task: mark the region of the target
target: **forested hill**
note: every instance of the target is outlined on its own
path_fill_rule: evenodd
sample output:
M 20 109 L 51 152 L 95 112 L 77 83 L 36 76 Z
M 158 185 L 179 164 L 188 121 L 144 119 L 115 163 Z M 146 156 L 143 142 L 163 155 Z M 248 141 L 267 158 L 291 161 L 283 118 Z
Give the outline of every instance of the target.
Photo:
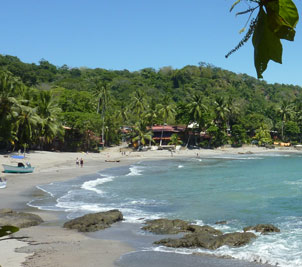
M 268 84 L 264 81 L 258 80 L 245 74 L 237 74 L 202 62 L 197 66 L 186 66 L 180 69 L 174 69 L 170 67 L 164 67 L 158 70 L 147 68 L 137 71 L 131 72 L 127 70 L 107 70 L 100 68 L 93 69 L 85 68 L 70 68 L 66 65 L 58 67 L 43 59 L 37 64 L 29 64 L 21 62 L 16 56 L 0 55 L 0 70 L 2 76 L 9 75 L 10 79 L 19 77 L 27 91 L 32 91 L 35 98 L 30 100 L 27 105 L 33 108 L 41 101 L 36 95 L 49 93 L 60 110 L 55 116 L 59 117 L 58 121 L 82 132 L 90 130 L 99 135 L 101 128 L 105 127 L 106 140 L 107 144 L 119 142 L 118 129 L 123 125 L 134 125 L 140 123 L 140 130 L 145 129 L 147 125 L 168 123 L 188 125 L 189 123 L 196 122 L 200 131 L 206 131 L 210 133 L 215 130 L 215 138 L 220 140 L 216 145 L 231 141 L 226 137 L 220 136 L 218 132 L 225 132 L 235 126 L 248 135 L 241 138 L 240 143 L 251 141 L 257 130 L 261 129 L 278 132 L 278 138 L 285 140 L 300 140 L 302 125 L 302 116 L 301 112 L 302 100 L 301 87 L 292 85 L 278 84 Z M 13 90 L 10 94 L 18 99 L 31 97 L 23 90 Z M 27 140 L 34 137 L 20 137 L 16 128 L 13 133 L 16 142 L 31 143 Z M 3 120 L 14 119 L 7 114 L 6 118 L 0 108 Z M 6 139 L 0 134 L 0 141 Z
M 23 83 L 29 86 L 44 87 L 48 87 L 59 86 L 68 89 L 74 89 L 82 91 L 93 91 L 92 80 L 99 79 L 110 83 L 113 94 L 120 99 L 126 98 L 132 92 L 139 88 L 146 92 L 148 95 L 156 98 L 168 94 L 172 97 L 175 102 L 183 101 L 189 95 L 195 92 L 201 92 L 207 96 L 215 96 L 220 95 L 251 100 L 255 97 L 259 98 L 263 97 L 267 100 L 278 103 L 284 100 L 293 100 L 300 95 L 301 87 L 297 86 L 281 84 L 269 84 L 244 74 L 237 74 L 205 63 L 201 63 L 197 66 L 190 65 L 186 66 L 181 69 L 173 69 L 170 67 L 164 67 L 158 70 L 150 68 L 146 68 L 139 71 L 131 72 L 127 70 L 106 70 L 101 68 L 91 69 L 83 67 L 79 68 L 70 68 L 66 65 L 58 67 L 43 59 L 37 64 L 32 64 L 24 63 L 14 56 L 0 55 L 0 66 L 2 70 L 8 70 L 15 76 L 20 77 Z

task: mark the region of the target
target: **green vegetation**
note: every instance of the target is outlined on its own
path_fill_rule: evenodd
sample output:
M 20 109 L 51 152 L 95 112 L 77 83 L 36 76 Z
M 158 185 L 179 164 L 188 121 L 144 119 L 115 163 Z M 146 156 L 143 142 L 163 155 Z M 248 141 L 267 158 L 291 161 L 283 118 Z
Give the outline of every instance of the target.
M 168 124 L 181 125 L 185 127 L 185 132 L 177 137 L 173 137 L 172 143 L 179 143 L 180 138 L 184 145 L 199 145 L 206 148 L 215 147 L 226 144 L 237 146 L 257 140 L 260 145 L 270 143 L 274 140 L 296 143 L 300 143 L 302 138 L 302 87 L 282 84 L 268 84 L 244 74 L 236 74 L 202 62 L 197 66 L 186 66 L 181 69 L 166 67 L 156 70 L 148 68 L 133 72 L 125 70 L 110 71 L 103 69 L 57 67 L 42 59 L 38 65 L 22 63 L 17 57 L 0 55 L 0 148 L 10 150 L 27 148 L 34 149 L 77 151 L 96 151 L 102 146 L 118 145 L 123 138 L 144 145 L 151 145 L 151 136 L 150 127 L 155 124 L 161 125 Z M 126 135 L 122 130 L 122 126 L 128 126 L 134 130 Z
M 245 4 L 247 4 L 248 8 L 247 10 L 237 13 L 236 15 L 248 14 L 248 19 L 246 25 L 250 22 L 248 31 L 244 37 L 234 49 L 229 52 L 226 56 L 227 57 L 237 50 L 252 37 L 252 41 L 254 48 L 254 62 L 258 78 L 263 78 L 262 74 L 266 69 L 269 61 L 272 60 L 278 63 L 282 64 L 282 45 L 280 40 L 283 39 L 290 41 L 294 41 L 295 33 L 295 28 L 298 22 L 299 18 L 298 10 L 292 0 L 245 0 Z M 242 0 L 236 0 L 232 6 L 230 11 L 232 11 Z M 252 17 L 253 13 L 258 10 L 256 17 Z M 240 32 L 245 31 L 245 26 Z
M 19 228 L 14 226 L 0 226 L 0 237 L 2 237 L 8 235 L 9 235 L 18 231 L 19 231 Z

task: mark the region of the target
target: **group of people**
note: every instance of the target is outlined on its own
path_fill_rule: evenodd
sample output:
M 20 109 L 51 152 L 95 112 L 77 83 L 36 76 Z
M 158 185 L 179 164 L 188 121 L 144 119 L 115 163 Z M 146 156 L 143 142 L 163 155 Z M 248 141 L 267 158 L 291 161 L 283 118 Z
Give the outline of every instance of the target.
M 81 165 L 79 166 L 83 167 L 83 164 L 84 162 L 82 158 L 79 160 L 79 158 L 76 158 L 76 166 L 77 166 Z

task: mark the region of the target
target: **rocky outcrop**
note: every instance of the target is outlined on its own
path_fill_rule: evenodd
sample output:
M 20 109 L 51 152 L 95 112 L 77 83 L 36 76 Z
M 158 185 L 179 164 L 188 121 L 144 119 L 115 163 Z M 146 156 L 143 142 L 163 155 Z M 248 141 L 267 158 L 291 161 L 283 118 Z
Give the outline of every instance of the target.
M 224 234 L 220 231 L 210 226 L 206 225 L 202 226 L 196 225 L 188 225 L 188 227 L 186 229 L 187 231 L 198 234 L 201 233 L 207 233 L 213 235 L 220 235 Z
M 177 239 L 170 239 L 172 238 L 163 239 L 154 243 L 162 245 L 169 247 L 178 248 L 203 248 L 207 249 L 214 250 L 222 246 L 227 245 L 231 247 L 238 247 L 243 246 L 250 242 L 252 239 L 256 238 L 256 235 L 252 233 L 230 233 L 216 236 L 212 234 L 205 232 L 200 233 L 188 234 L 181 238 Z
M 270 225 L 259 225 L 254 228 L 249 229 L 244 232 L 237 232 L 224 234 L 220 231 L 210 226 L 206 225 L 202 226 L 190 224 L 189 222 L 184 221 L 176 219 L 175 220 L 163 219 L 153 220 L 147 221 L 145 226 L 141 229 L 149 231 L 156 234 L 177 234 L 182 232 L 187 233 L 184 237 L 174 239 L 170 238 L 163 239 L 154 243 L 154 244 L 163 245 L 168 247 L 179 248 L 203 248 L 213 250 L 226 245 L 232 247 L 238 247 L 243 246 L 249 243 L 253 239 L 257 237 L 254 233 L 246 232 L 246 231 L 251 230 L 260 231 L 260 230 L 265 232 L 270 231 L 274 228 Z M 216 223 L 219 224 L 225 224 L 226 221 Z
M 14 211 L 10 209 L 1 209 L 0 212 L 0 226 L 14 226 L 20 228 L 24 228 L 41 224 L 43 221 L 41 217 L 37 215 L 29 213 L 20 212 Z
M 142 227 L 143 230 L 149 231 L 156 234 L 177 234 L 182 232 L 199 233 L 204 233 L 202 232 L 209 233 L 215 235 L 222 235 L 222 232 L 211 227 L 206 225 L 204 226 L 194 225 L 182 220 L 176 219 L 172 220 L 166 219 L 157 219 L 155 220 L 151 220 L 146 222 L 146 226 Z
M 257 224 L 259 225 L 246 227 L 242 230 L 244 230 L 244 232 L 250 231 L 254 231 L 259 232 L 262 234 L 266 234 L 274 232 L 280 232 L 280 229 L 271 224 Z
M 114 223 L 123 220 L 123 216 L 121 212 L 118 210 L 109 210 L 111 211 L 88 214 L 78 218 L 72 220 L 65 223 L 63 227 L 66 228 L 72 229 L 76 229 L 80 232 L 91 232 L 101 230 L 109 227 Z
M 173 220 L 165 219 L 158 219 L 154 220 L 151 220 L 146 222 L 146 226 L 142 227 L 143 230 L 149 231 L 156 234 L 177 234 L 181 232 L 185 232 L 187 228 L 189 225 L 189 223 L 185 221 L 177 219 Z

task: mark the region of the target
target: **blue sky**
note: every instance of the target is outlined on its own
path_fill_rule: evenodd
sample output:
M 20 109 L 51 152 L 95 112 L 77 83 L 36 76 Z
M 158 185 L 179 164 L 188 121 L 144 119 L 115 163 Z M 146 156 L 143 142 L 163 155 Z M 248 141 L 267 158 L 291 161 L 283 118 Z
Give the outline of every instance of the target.
M 71 67 L 77 67 L 102 68 L 116 70 L 120 69 L 137 70 L 148 67 L 158 69 L 165 66 L 171 66 L 175 68 L 181 68 L 187 65 L 196 65 L 200 62 L 205 62 L 238 73 L 244 73 L 256 77 L 253 60 L 253 49 L 251 41 L 226 60 L 224 55 L 230 50 L 237 45 L 243 36 L 239 34 L 239 30 L 244 26 L 247 17 L 236 17 L 234 12 L 244 10 L 247 6 L 244 2 L 230 14 L 229 10 L 234 0 L 85 0 L 12 0 L 2 1 L 0 21 L 2 37 L 0 44 L 0 53 L 16 56 L 26 63 L 37 63 L 43 58 L 55 65 L 60 66 L 66 64 Z M 270 83 L 280 83 L 302 85 L 302 54 L 300 50 L 302 46 L 301 21 L 297 27 L 295 42 L 282 41 L 283 45 L 283 65 L 270 62 L 268 69 L 264 74 L 264 80 Z M 301 11 L 301 0 L 295 0 L 296 4 Z

